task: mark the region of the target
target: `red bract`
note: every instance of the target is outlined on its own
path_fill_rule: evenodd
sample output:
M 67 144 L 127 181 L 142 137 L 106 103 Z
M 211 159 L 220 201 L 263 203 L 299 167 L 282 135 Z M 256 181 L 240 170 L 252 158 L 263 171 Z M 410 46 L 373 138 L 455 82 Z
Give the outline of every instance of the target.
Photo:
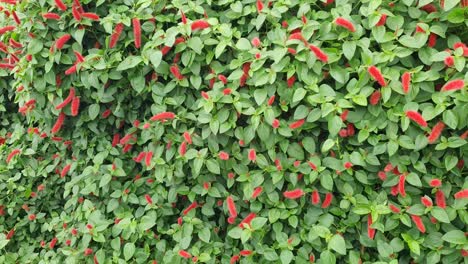
M 433 187 L 439 187 L 443 184 L 442 183 L 440 179 L 432 179 L 429 183 L 430 186 Z
M 237 262 L 240 258 L 239 255 L 235 255 L 231 257 L 229 264 L 233 264 Z
M 80 101 L 80 97 L 74 97 L 71 103 L 71 115 L 73 116 L 77 116 L 79 111 Z
M 153 152 L 152 151 L 148 151 L 146 154 L 145 159 L 145 164 L 147 167 L 151 166 L 151 161 L 153 156 Z
M 280 121 L 278 119 L 274 119 L 272 122 L 272 127 L 276 129 L 277 128 L 280 126 Z
M 229 154 L 223 151 L 220 151 L 218 155 L 221 160 L 228 160 L 229 158 Z
M 385 80 L 383 76 L 378 68 L 374 66 L 370 66 L 368 69 L 368 71 L 372 78 L 379 83 L 382 87 L 386 86 L 386 84 Z
M 423 197 L 421 197 L 421 202 L 424 206 L 428 207 L 432 207 L 433 204 L 431 199 L 429 197 L 425 196 Z
M 304 191 L 301 189 L 294 189 L 296 190 L 289 191 L 285 191 L 283 194 L 285 198 L 290 199 L 297 199 L 303 196 L 304 195 Z
M 468 198 L 468 189 L 463 189 L 465 190 L 462 190 L 454 194 L 454 198 L 457 199 L 464 199 Z
M 411 79 L 411 73 L 409 72 L 405 72 L 402 76 L 402 83 L 403 91 L 406 95 L 409 92 Z
M 109 48 L 113 48 L 115 47 L 120 36 L 122 32 L 124 27 L 123 23 L 118 23 L 120 24 L 117 24 L 111 37 L 109 44 Z
M 51 130 L 51 133 L 55 134 L 55 133 L 59 132 L 62 126 L 65 119 L 65 114 L 62 112 L 61 111 L 57 119 L 55 124 L 54 125 Z
M 400 213 L 401 210 L 399 208 L 392 204 L 389 204 L 389 207 L 391 210 L 392 211 L 395 213 Z
M 159 121 L 164 120 L 173 119 L 177 116 L 174 113 L 170 112 L 164 112 L 157 114 L 150 118 L 152 119 L 149 120 L 154 121 Z
M 381 96 L 381 92 L 379 90 L 375 90 L 377 91 L 374 91 L 370 97 L 369 101 L 371 105 L 376 105 L 379 103 Z
M 141 29 L 140 20 L 137 18 L 133 18 L 132 20 L 133 28 L 134 38 L 134 42 L 135 46 L 137 49 L 140 48 L 141 44 Z
M 98 15 L 94 13 L 88 12 L 83 12 L 85 13 L 81 13 L 81 15 L 82 17 L 90 19 L 95 21 L 99 21 L 100 19 L 99 15 Z
M 293 74 L 291 77 L 287 79 L 287 84 L 288 88 L 291 88 L 294 84 L 296 80 L 296 78 Z
M 452 56 L 447 56 L 444 60 L 444 64 L 448 67 L 453 67 L 454 65 L 454 57 Z
M 413 111 L 409 110 L 410 111 L 406 111 L 405 113 L 408 118 L 412 120 L 418 124 L 423 127 L 427 127 L 427 123 L 425 119 L 423 118 L 421 114 L 420 115 L 417 111 Z
M 251 42 L 254 47 L 259 47 L 261 44 L 261 42 L 259 38 L 258 37 L 254 37 Z
M 309 48 L 314 54 L 317 58 L 318 59 L 323 62 L 326 63 L 328 62 L 328 56 L 318 47 L 311 44 L 310 43 Z
M 0 35 L 5 34 L 7 32 L 9 32 L 14 30 L 17 28 L 14 26 L 6 26 L 1 28 L 0 29 Z
M 184 140 L 189 144 L 192 144 L 192 141 L 190 133 L 186 131 L 186 132 L 183 133 Z
M 67 42 L 71 39 L 71 35 L 69 34 L 65 34 L 56 41 L 56 48 L 58 49 L 62 49 L 63 47 L 66 43 Z
M 443 191 L 439 189 L 436 193 L 435 202 L 436 200 L 436 205 L 441 208 L 445 209 L 446 208 L 446 204 L 445 195 Z
M 7 164 L 11 161 L 13 157 L 21 153 L 21 150 L 19 149 L 14 149 L 14 151 L 13 149 L 7 157 L 6 162 Z
M 312 192 L 311 199 L 312 204 L 316 205 L 320 203 L 320 196 L 317 190 L 315 190 Z
M 340 117 L 342 121 L 346 121 L 347 119 L 348 113 L 349 115 L 349 110 L 344 110 L 340 116 Z
M 327 208 L 329 207 L 331 203 L 333 198 L 333 194 L 331 193 L 327 193 L 325 197 L 324 202 L 323 202 L 321 207 L 323 208 Z
M 151 196 L 149 194 L 145 194 L 145 198 L 146 202 L 150 205 L 154 204 L 153 203 Z
M 426 230 L 423 222 L 420 216 L 415 215 L 411 215 L 411 217 L 416 226 L 421 233 L 425 233 Z
M 207 21 L 203 20 L 197 20 L 193 22 L 192 22 L 191 26 L 191 30 L 193 31 L 205 29 L 210 27 L 210 25 Z
M 173 76 L 179 80 L 181 80 L 185 77 L 180 73 L 180 71 L 177 65 L 174 65 L 170 67 L 170 71 L 173 75 Z
M 254 149 L 250 149 L 248 155 L 249 160 L 255 162 L 256 160 L 256 150 Z
M 226 201 L 228 208 L 228 209 L 230 216 L 234 218 L 237 217 L 237 210 L 234 202 L 232 196 L 228 196 L 226 200 Z
M 377 24 L 375 25 L 377 26 L 381 26 L 385 25 L 387 17 L 387 15 L 385 14 L 381 14 L 381 16 Z
M 264 7 L 264 5 L 262 1 L 261 0 L 257 0 L 256 2 L 256 6 L 258 13 L 261 13 Z
M 353 23 L 350 21 L 342 17 L 338 17 L 340 18 L 335 19 L 335 24 L 339 26 L 343 27 L 352 32 L 355 32 L 356 30 Z
M 61 1 L 63 0 L 54 0 L 56 5 L 60 10 L 64 11 L 68 10 L 67 9 L 66 5 Z
M 77 60 L 78 63 L 81 63 L 85 61 L 85 60 L 81 53 L 77 51 L 73 51 Z
M 251 197 L 253 199 L 257 198 L 261 193 L 262 193 L 263 189 L 260 185 L 260 187 L 255 188 Z
M 312 162 L 309 161 L 307 162 L 310 168 L 315 171 L 317 170 L 317 166 Z
M 182 23 L 185 24 L 187 24 L 187 19 L 184 12 L 181 10 L 180 9 Z
M 78 22 L 80 22 L 82 18 L 81 15 L 81 14 L 75 5 L 73 5 L 72 8 L 72 15 L 74 19 Z
M 60 18 L 60 15 L 53 13 L 49 13 L 51 12 L 42 14 L 43 18 L 47 19 L 56 20 L 60 20 L 61 16 Z
M 433 143 L 438 139 L 442 132 L 445 127 L 445 124 L 441 121 L 439 121 L 433 128 L 431 131 L 431 132 L 428 137 L 428 141 L 429 143 Z
M 68 69 L 65 71 L 65 75 L 70 75 L 74 73 L 76 73 L 77 69 L 77 67 L 78 66 L 74 65 L 72 66 Z
M 191 258 L 191 254 L 188 252 L 184 250 L 179 250 L 178 254 L 183 258 L 184 258 L 188 259 Z
M 187 215 L 191 210 L 195 209 L 198 205 L 199 204 L 195 201 L 193 202 L 183 211 L 183 215 Z
M 71 164 L 69 164 L 65 166 L 62 170 L 60 174 L 60 175 L 62 178 L 66 176 L 66 175 L 69 171 L 71 167 Z
M 461 90 L 464 86 L 465 85 L 464 80 L 460 79 L 456 79 L 448 82 L 441 88 L 441 91 L 450 91 Z
M 375 235 L 376 231 L 373 227 L 372 229 L 371 226 L 373 223 L 372 219 L 371 214 L 368 214 L 367 221 L 367 227 L 368 235 L 369 239 L 373 240 Z
M 244 228 L 246 224 L 247 225 L 250 226 L 251 222 L 256 216 L 256 214 L 255 213 L 251 213 L 245 217 L 241 222 L 239 225 L 239 227 Z
M 304 124 L 305 120 L 306 119 L 301 119 L 297 121 L 290 124 L 289 127 L 291 129 L 295 129 L 299 128 Z
M 252 254 L 254 252 L 251 250 L 241 250 L 240 253 L 241 256 L 248 256 Z
M 56 237 L 54 237 L 49 244 L 49 248 L 51 249 L 55 249 L 54 248 L 58 240 Z
M 399 177 L 398 188 L 398 192 L 403 196 L 401 197 L 406 197 L 406 195 L 405 182 L 406 178 L 404 174 L 401 174 Z
M 179 148 L 179 152 L 180 156 L 185 156 L 187 149 L 187 144 L 184 140 L 184 142 L 182 142 Z

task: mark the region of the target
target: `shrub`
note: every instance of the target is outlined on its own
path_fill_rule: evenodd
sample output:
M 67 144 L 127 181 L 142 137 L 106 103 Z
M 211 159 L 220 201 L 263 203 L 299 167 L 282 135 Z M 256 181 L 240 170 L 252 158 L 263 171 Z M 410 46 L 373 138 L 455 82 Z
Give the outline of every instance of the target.
M 0 239 L 0 263 L 186 263 L 256 263 L 460 263 L 467 260 L 467 175 L 464 164 L 467 152 L 467 68 L 468 12 L 466 1 L 347 1 L 219 1 L 81 0 L 46 0 L 36 1 L 2 0 L 0 4 L 0 103 Z

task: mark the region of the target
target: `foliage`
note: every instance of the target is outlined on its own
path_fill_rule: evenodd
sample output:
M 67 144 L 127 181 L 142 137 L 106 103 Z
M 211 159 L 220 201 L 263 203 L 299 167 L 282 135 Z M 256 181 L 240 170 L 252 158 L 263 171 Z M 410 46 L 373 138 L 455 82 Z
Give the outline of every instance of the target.
M 0 5 L 0 224 L 0 263 L 224 263 L 310 263 L 467 263 L 467 180 L 466 168 L 468 104 L 467 88 L 468 18 L 467 1 L 400 0 L 274 1 L 222 1 L 79 0 L 1 0 Z

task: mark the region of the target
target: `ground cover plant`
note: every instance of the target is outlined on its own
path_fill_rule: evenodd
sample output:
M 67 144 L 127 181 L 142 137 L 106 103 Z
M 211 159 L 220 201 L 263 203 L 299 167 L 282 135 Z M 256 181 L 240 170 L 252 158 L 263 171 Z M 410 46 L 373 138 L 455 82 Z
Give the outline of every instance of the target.
M 468 1 L 446 0 L 359 1 L 235 0 L 160 1 L 144 0 L 0 0 L 0 263 L 363 263 L 466 263 L 468 259 L 468 203 L 467 162 L 468 78 L 466 60 L 468 56 Z

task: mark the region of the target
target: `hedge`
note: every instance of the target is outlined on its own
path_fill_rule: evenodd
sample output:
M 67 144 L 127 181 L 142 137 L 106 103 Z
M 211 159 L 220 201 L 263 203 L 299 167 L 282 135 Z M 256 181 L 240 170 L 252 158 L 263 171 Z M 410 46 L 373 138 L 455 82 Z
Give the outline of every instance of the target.
M 468 66 L 468 1 L 308 0 L 241 0 L 152 1 L 148 0 L 0 0 L 0 263 L 324 263 L 468 263 L 468 187 L 467 174 Z

